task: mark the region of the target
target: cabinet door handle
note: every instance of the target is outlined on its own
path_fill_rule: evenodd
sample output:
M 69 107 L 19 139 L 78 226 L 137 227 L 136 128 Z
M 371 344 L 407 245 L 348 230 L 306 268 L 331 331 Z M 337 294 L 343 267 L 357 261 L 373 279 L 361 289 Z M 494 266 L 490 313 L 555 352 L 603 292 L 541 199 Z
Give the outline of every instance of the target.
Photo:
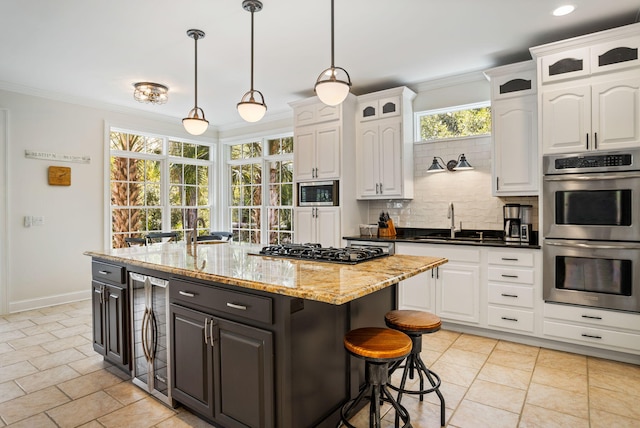
M 520 259 L 516 258 L 502 257 L 501 260 L 506 261 L 517 261 Z
M 375 190 L 376 195 L 379 194 L 379 185 L 380 184 L 376 183 L 376 192 Z
M 507 278 L 518 278 L 518 275 L 502 274 L 501 275 L 502 277 Z
M 581 316 L 582 318 L 598 320 L 602 320 L 602 317 L 598 316 L 582 315 Z
M 210 322 L 209 327 L 209 331 L 211 343 L 212 348 L 214 345 L 215 340 L 213 332 L 213 328 L 215 324 L 214 320 L 212 319 Z
M 514 318 L 506 317 L 502 316 L 504 317 L 501 317 L 502 320 L 518 322 L 518 319 Z
M 588 151 L 589 147 L 589 135 L 587 132 L 586 137 L 586 148 Z
M 207 330 L 209 319 L 207 318 L 205 318 L 204 323 L 204 341 L 207 346 L 209 344 L 207 338 Z
M 380 194 L 383 194 L 383 185 L 384 184 L 380 183 L 379 182 Z
M 594 149 L 598 149 L 598 145 L 597 132 L 595 132 L 594 135 Z
M 191 298 L 195 297 L 195 294 L 193 293 L 180 290 L 179 293 L 181 295 L 187 297 L 191 297 Z
M 105 270 L 101 270 L 97 272 L 102 275 L 106 275 L 110 274 L 110 272 Z
M 602 339 L 602 337 L 597 335 L 593 335 L 582 333 L 581 336 L 587 338 L 598 339 Z
M 518 297 L 518 295 L 505 293 L 501 293 L 501 296 L 505 297 L 509 297 L 516 298 Z
M 496 177 L 496 190 L 499 190 L 499 177 Z
M 120 296 L 110 293 L 109 297 L 113 299 L 116 299 L 116 301 L 119 297 Z
M 240 310 L 247 310 L 247 306 L 236 304 L 228 302 L 226 304 L 227 307 Z

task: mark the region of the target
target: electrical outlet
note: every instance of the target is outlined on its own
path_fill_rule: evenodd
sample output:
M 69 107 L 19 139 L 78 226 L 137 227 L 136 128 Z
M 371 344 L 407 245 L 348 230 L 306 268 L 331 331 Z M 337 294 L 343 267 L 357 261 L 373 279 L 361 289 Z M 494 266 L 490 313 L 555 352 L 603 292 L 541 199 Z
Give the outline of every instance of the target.
M 33 216 L 32 219 L 32 225 L 35 226 L 40 226 L 44 225 L 44 216 Z
M 26 227 L 27 228 L 32 226 L 32 217 L 30 216 L 24 216 L 24 227 Z

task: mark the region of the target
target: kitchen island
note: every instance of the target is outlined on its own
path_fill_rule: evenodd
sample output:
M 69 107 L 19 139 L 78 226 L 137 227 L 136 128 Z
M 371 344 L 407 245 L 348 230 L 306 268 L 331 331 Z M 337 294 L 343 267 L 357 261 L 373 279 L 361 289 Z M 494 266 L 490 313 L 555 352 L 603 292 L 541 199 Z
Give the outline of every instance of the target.
M 168 332 L 169 340 L 167 386 L 171 398 L 218 426 L 306 427 L 336 425 L 341 404 L 356 394 L 364 379 L 363 361 L 349 357 L 342 345 L 343 335 L 351 329 L 366 326 L 383 326 L 385 312 L 396 307 L 396 283 L 443 264 L 445 258 L 392 255 L 353 265 L 258 256 L 259 247 L 234 244 L 200 245 L 193 251 L 180 242 L 155 246 L 86 252 L 93 260 L 94 320 L 94 348 L 126 370 L 135 370 L 131 355 L 133 314 L 130 293 L 130 274 L 148 275 L 168 282 Z M 103 286 L 113 288 L 106 295 L 114 297 L 113 287 L 121 289 L 118 310 L 100 307 L 105 301 Z M 105 313 L 122 319 L 105 321 Z

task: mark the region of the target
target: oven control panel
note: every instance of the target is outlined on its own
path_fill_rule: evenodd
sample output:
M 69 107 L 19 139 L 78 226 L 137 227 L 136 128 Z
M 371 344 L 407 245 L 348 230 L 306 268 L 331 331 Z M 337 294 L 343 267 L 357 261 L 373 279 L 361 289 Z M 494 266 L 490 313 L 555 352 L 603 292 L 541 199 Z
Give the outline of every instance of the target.
M 627 166 L 632 165 L 632 154 L 608 154 L 606 155 L 598 155 L 582 156 L 568 157 L 555 159 L 554 165 L 555 169 L 562 170 L 560 169 L 579 168 L 598 168 L 616 166 Z

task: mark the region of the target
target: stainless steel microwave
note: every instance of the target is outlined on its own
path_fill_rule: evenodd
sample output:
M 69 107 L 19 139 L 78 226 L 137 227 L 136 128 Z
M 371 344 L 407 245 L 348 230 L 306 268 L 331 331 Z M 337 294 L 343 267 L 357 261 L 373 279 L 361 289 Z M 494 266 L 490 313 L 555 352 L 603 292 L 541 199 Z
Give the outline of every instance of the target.
M 339 206 L 339 180 L 332 180 L 330 181 L 302 182 L 298 182 L 298 206 Z

